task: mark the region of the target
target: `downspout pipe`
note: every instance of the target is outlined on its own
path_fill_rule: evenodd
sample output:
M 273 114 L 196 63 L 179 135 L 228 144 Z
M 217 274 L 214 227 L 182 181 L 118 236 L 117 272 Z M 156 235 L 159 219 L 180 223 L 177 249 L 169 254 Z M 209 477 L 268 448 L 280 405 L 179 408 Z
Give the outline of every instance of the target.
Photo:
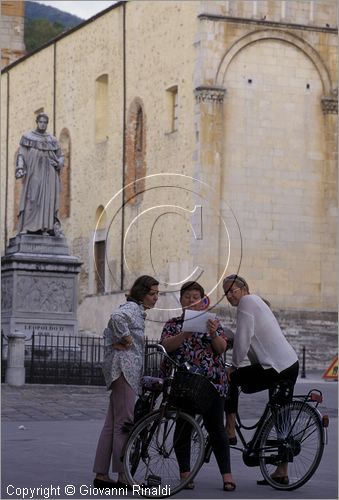
M 57 58 L 56 49 L 56 43 L 54 43 L 53 50 L 53 133 L 54 137 L 56 133 L 56 56 Z
M 6 98 L 7 102 L 6 119 L 6 169 L 5 192 L 5 198 L 4 231 L 4 252 L 6 251 L 6 247 L 8 238 L 8 202 L 9 180 L 9 111 L 10 99 L 9 101 L 10 95 L 10 73 L 8 70 L 7 75 L 7 91 Z
M 123 37 L 122 41 L 123 47 L 123 92 L 123 124 L 122 131 L 123 129 L 122 146 L 122 199 L 121 222 L 121 240 L 120 275 L 120 287 L 122 292 L 124 289 L 124 244 L 125 222 L 125 174 L 126 152 L 126 4 L 125 1 L 122 5 L 123 11 L 122 16 L 123 14 Z

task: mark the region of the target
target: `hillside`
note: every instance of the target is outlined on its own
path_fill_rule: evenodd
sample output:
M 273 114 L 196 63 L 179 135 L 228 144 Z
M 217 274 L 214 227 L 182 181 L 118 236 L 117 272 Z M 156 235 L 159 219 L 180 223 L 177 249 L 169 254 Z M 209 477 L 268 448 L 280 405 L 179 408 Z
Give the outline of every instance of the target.
M 68 29 L 75 26 L 84 21 L 84 19 L 78 17 L 58 9 L 31 1 L 25 1 L 25 18 L 34 20 L 39 19 L 44 19 L 49 21 L 53 23 L 59 23 Z
M 84 21 L 83 19 L 58 9 L 31 1 L 25 1 L 25 21 L 24 40 L 27 53 L 34 51 L 60 34 Z

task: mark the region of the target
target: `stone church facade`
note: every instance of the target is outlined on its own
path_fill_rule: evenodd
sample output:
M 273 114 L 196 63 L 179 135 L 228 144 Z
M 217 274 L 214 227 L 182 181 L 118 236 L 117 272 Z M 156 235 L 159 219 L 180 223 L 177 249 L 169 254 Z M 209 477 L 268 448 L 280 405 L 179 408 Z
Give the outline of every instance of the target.
M 337 311 L 337 5 L 334 1 L 233 0 L 211 1 L 138 1 L 120 2 L 6 68 L 2 71 L 1 116 L 2 142 L 1 203 L 3 248 L 17 231 L 16 216 L 21 184 L 14 177 L 15 161 L 20 135 L 34 126 L 34 115 L 43 109 L 50 116 L 49 129 L 60 140 L 66 159 L 62 179 L 61 223 L 73 254 L 81 258 L 79 328 L 101 334 L 111 308 L 119 304 L 132 281 L 140 274 L 157 275 L 163 292 L 158 310 L 151 312 L 150 332 L 157 337 L 164 319 L 178 313 L 178 288 L 186 279 L 198 279 L 209 293 L 212 305 L 222 301 L 222 277 L 236 271 L 250 282 L 251 290 L 269 299 L 273 309 L 287 314 L 311 314 L 329 318 Z
M 24 32 L 24 1 L 20 0 L 12 1 L 2 0 L 1 3 L 0 30 L 1 52 L 1 69 L 19 58 L 25 55 Z

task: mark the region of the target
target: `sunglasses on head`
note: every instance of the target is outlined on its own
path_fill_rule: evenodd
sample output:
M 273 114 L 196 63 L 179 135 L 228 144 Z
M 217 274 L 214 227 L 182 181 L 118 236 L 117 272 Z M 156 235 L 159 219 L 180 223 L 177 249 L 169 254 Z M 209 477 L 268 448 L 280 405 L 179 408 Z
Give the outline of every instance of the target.
M 238 282 L 242 283 L 243 286 L 247 286 L 247 284 L 244 279 L 235 274 L 227 276 L 226 281 L 229 281 Z

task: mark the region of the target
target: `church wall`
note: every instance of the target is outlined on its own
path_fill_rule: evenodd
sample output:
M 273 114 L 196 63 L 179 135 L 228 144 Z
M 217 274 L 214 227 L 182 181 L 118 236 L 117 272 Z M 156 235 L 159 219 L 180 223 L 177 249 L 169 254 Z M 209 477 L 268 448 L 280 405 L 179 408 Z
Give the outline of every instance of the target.
M 95 237 L 96 211 L 99 206 L 107 204 L 114 193 L 121 189 L 122 155 L 122 135 L 123 117 L 122 104 L 123 100 L 122 53 L 122 16 L 121 9 L 115 9 L 58 42 L 57 47 L 57 118 L 58 128 L 67 127 L 70 131 L 72 143 L 71 172 L 71 190 L 72 194 L 70 218 L 63 220 L 63 226 L 71 244 L 73 252 L 78 255 L 84 263 L 81 271 L 80 282 L 81 301 L 86 294 L 95 293 L 93 258 L 93 245 Z M 95 129 L 96 101 L 96 80 L 103 75 L 108 75 L 108 92 L 107 111 L 108 121 L 106 135 L 102 140 L 97 140 Z M 115 237 L 115 253 L 120 254 L 120 238 L 118 233 Z M 120 218 L 118 218 L 118 228 L 120 225 Z
M 6 188 L 8 176 L 7 173 L 7 162 L 6 158 L 7 154 L 6 139 L 7 117 L 7 107 L 6 102 L 8 86 L 8 75 L 4 75 L 1 79 L 1 91 L 0 95 L 1 101 L 1 111 L 0 115 L 1 131 L 1 146 L 0 150 L 1 164 L 0 175 L 1 187 L 0 206 L 1 222 L 0 226 L 1 236 L 1 254 L 3 254 L 5 249 L 5 218 L 6 196 Z
M 323 27 L 297 30 L 291 25 L 286 26 L 251 22 L 208 16 L 210 4 L 206 3 L 202 11 L 205 15 L 201 19 L 201 44 L 205 52 L 203 63 L 204 86 L 222 86 L 226 92 L 220 112 L 223 116 L 222 162 L 210 156 L 210 144 L 216 137 L 209 135 L 209 143 L 201 144 L 201 156 L 207 158 L 201 169 L 206 177 L 211 169 L 220 174 L 222 188 L 220 198 L 230 202 L 236 213 L 242 234 L 243 251 L 242 256 L 238 245 L 234 244 L 234 259 L 230 264 L 230 271 L 244 274 L 262 294 L 267 295 L 275 307 L 311 310 L 320 306 L 320 310 L 337 310 L 337 247 L 336 243 L 337 197 L 336 191 L 337 177 L 334 166 L 337 156 L 337 147 L 334 143 L 337 126 L 337 114 L 325 112 L 322 99 L 330 94 L 337 104 L 336 73 L 332 70 L 338 65 L 334 47 L 337 36 L 336 32 L 327 33 Z M 201 130 L 210 125 L 210 115 L 201 116 Z M 220 255 L 228 241 L 221 238 Z M 211 12 L 215 15 L 218 5 L 211 5 Z M 251 41 L 246 46 L 245 39 L 253 33 Z M 297 46 L 301 39 L 306 48 Z
M 24 33 L 24 1 L 19 0 L 13 1 L 7 1 L 3 0 L 1 3 L 0 30 L 1 52 L 1 67 L 4 67 L 25 54 Z
M 313 27 L 322 20 L 320 9 L 314 9 L 312 21 L 304 9 L 299 21 L 308 23 L 308 29 L 271 25 L 247 12 L 249 1 L 232 4 L 237 16 L 250 16 L 250 23 L 222 18 L 197 17 L 198 13 L 225 15 L 228 2 L 126 2 L 126 122 L 131 103 L 142 102 L 145 122 L 145 173 L 153 176 L 146 180 L 142 203 L 127 204 L 124 213 L 124 229 L 136 218 L 128 236 L 124 254 L 125 288 L 139 273 L 157 274 L 164 282 L 185 280 L 197 263 L 202 267 L 201 281 L 209 291 L 218 281 L 228 256 L 220 220 L 226 202 L 234 209 L 243 235 L 243 253 L 239 272 L 279 309 L 330 311 L 336 310 L 336 173 L 337 169 L 336 140 L 337 114 L 323 114 L 322 97 L 336 85 L 336 33 Z M 70 217 L 61 222 L 72 252 L 81 258 L 79 327 L 100 333 L 110 308 L 124 298 L 120 291 L 122 204 L 121 190 L 123 166 L 123 6 L 111 10 L 32 55 L 10 69 L 8 217 L 14 218 L 14 158 L 22 133 L 35 127 L 34 112 L 42 106 L 50 118 L 48 130 L 59 138 L 63 129 L 69 130 L 71 145 L 70 176 Z M 328 72 L 321 75 L 307 56 L 288 40 L 256 40 L 225 63 L 228 52 L 244 37 L 260 29 L 268 36 L 273 30 L 294 35 L 309 44 Z M 96 80 L 105 74 L 108 80 L 107 138 L 96 142 Z M 105 296 L 96 295 L 92 243 L 104 241 L 108 227 Z M 230 273 L 239 269 L 240 243 L 235 218 L 228 211 L 226 219 L 230 229 L 231 248 Z M 177 131 L 171 131 L 168 105 L 169 89 L 178 88 Z M 2 145 L 6 142 L 6 72 L 2 76 Z M 99 206 L 106 206 L 105 224 L 94 230 Z M 288 132 L 289 148 L 286 144 L 284 121 L 293 119 L 295 130 Z M 203 205 L 204 227 L 199 226 L 199 213 L 189 214 L 199 203 Z M 290 87 L 291 78 L 311 84 L 309 93 L 297 85 Z M 281 23 L 281 6 L 268 16 L 276 23 Z M 164 306 L 178 304 L 170 294 L 160 300 Z M 257 127 L 253 120 L 253 111 L 268 121 Z M 12 219 L 8 225 L 9 237 L 15 235 Z M 157 211 L 153 211 L 157 205 L 176 205 Z M 220 284 L 212 302 L 221 299 Z M 293 17 L 291 7 L 296 2 L 289 2 L 288 16 Z M 254 75 L 252 84 L 248 83 L 248 70 Z M 270 94 L 271 102 L 265 102 L 264 90 Z M 257 2 L 257 16 L 265 3 Z M 291 288 L 291 277 L 296 277 L 296 288 Z M 150 259 L 150 233 L 152 237 L 152 263 Z M 200 233 L 194 237 L 190 224 Z M 198 179 L 192 181 L 174 173 Z M 301 293 L 297 286 L 301 281 L 304 287 Z M 269 132 L 263 142 L 265 126 Z M 3 160 L 7 148 L 1 147 Z M 289 217 L 298 212 L 298 219 Z M 206 93 L 204 87 L 214 87 Z M 202 181 L 209 185 L 202 189 Z
M 169 180 L 165 174 L 170 173 L 192 175 L 192 144 L 194 140 L 194 99 L 192 79 L 195 55 L 194 38 L 197 27 L 197 2 L 172 2 L 138 2 L 127 4 L 127 46 L 126 50 L 127 66 L 127 104 L 137 97 L 142 100 L 147 121 L 146 156 L 146 175 L 163 174 L 155 180 L 146 181 L 146 191 L 144 196 L 142 210 L 148 206 L 173 203 L 174 199 L 177 206 L 191 207 L 192 203 L 187 191 L 165 187 Z M 188 266 L 191 259 L 189 248 L 190 234 L 181 216 L 168 214 L 154 228 L 152 239 L 154 251 L 154 265 L 165 281 L 175 277 L 178 272 L 178 260 Z M 142 216 L 130 240 L 130 248 L 134 248 L 134 263 L 140 258 L 140 253 L 145 255 L 144 265 L 147 266 L 149 260 L 148 239 L 144 232 L 143 221 L 148 217 Z M 175 86 L 178 92 L 178 111 L 177 130 L 172 131 L 170 127 L 167 104 L 168 90 Z M 126 209 L 126 224 L 140 211 L 141 207 L 136 206 Z M 160 209 L 150 213 L 149 220 L 150 227 L 157 216 L 167 210 Z M 182 179 L 178 178 L 173 183 L 179 186 Z
M 322 205 L 324 186 L 323 174 L 325 157 L 323 119 L 320 100 L 322 92 L 321 84 L 314 66 L 295 49 L 289 46 L 283 47 L 281 42 L 261 42 L 243 50 L 230 66 L 225 81 L 228 93 L 225 103 L 226 122 L 224 152 L 224 192 L 234 208 L 242 230 L 244 249 L 242 272 L 251 276 L 257 287 L 262 288 L 274 302 L 279 301 L 282 307 L 293 300 L 295 309 L 315 307 L 312 298 L 318 300 L 321 283 L 320 271 L 322 258 L 321 243 L 325 236 L 321 221 L 324 215 Z M 285 54 L 278 68 L 274 63 L 279 52 Z M 244 76 L 244 69 L 253 80 L 250 84 Z M 239 114 L 243 115 L 241 125 L 235 126 Z M 262 64 L 252 67 L 252 60 L 260 60 Z M 306 84 L 312 86 L 308 91 Z

